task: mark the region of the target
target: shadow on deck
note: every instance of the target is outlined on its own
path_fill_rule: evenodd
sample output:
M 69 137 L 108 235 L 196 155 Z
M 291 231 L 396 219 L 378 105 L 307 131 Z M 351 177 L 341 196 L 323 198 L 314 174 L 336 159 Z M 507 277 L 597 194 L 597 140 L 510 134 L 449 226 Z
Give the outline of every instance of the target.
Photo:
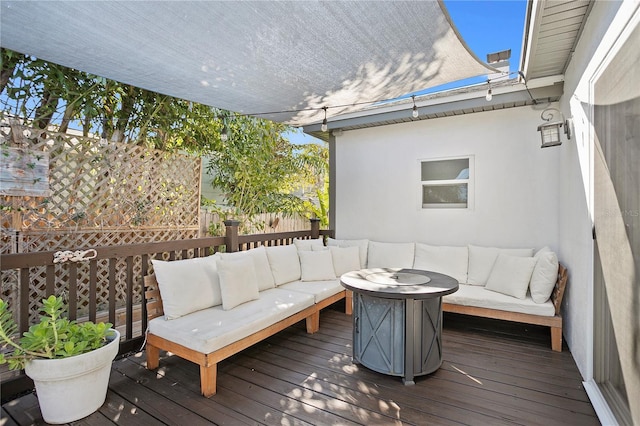
M 588 425 L 600 424 L 582 386 L 582 379 L 566 345 L 562 353 L 551 352 L 548 328 L 449 314 L 445 314 L 443 337 L 443 366 L 436 372 L 428 376 L 416 377 L 416 386 L 403 386 L 401 378 L 381 375 L 351 362 L 351 318 L 338 310 L 339 306 L 322 311 L 320 332 L 307 335 L 302 322 L 220 363 L 218 377 L 218 394 L 208 399 L 199 395 L 199 367 L 194 364 L 165 353 L 156 372 L 145 370 L 144 352 L 114 361 L 107 401 L 99 411 L 75 424 L 98 425 L 114 424 L 133 425 L 265 424 L 278 425 L 302 424 L 419 425 L 471 424 L 478 425 Z M 29 394 L 2 406 L 1 426 L 43 424 L 35 395 Z

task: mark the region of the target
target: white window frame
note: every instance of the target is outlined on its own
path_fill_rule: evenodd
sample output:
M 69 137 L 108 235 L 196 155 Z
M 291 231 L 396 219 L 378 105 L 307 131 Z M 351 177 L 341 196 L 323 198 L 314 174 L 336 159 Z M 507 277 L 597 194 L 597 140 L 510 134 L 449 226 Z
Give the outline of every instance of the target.
M 474 193 L 475 163 L 473 155 L 465 155 L 463 156 L 432 158 L 426 158 L 418 160 L 418 170 L 420 183 L 419 188 L 419 205 L 421 210 L 434 210 L 451 209 L 468 211 L 473 210 L 474 204 Z M 453 160 L 462 160 L 468 160 L 469 172 L 469 177 L 466 179 L 428 180 L 422 180 L 422 171 L 423 163 Z M 435 186 L 458 185 L 461 184 L 467 184 L 467 200 L 466 205 L 463 203 L 453 203 L 427 204 L 423 203 L 423 192 L 425 186 Z

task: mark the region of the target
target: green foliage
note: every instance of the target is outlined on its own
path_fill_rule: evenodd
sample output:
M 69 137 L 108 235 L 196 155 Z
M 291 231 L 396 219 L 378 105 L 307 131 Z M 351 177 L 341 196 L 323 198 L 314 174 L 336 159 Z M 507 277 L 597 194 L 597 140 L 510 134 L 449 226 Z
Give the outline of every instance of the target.
M 63 317 L 66 308 L 61 297 L 50 296 L 42 301 L 40 323 L 31 326 L 16 343 L 14 339 L 17 328 L 7 303 L 0 299 L 0 340 L 3 348 L 8 348 L 9 352 L 0 352 L 0 364 L 8 363 L 9 369 L 22 369 L 29 360 L 37 358 L 64 358 L 88 352 L 99 348 L 105 344 L 108 338 L 114 334 L 111 323 L 97 323 L 88 322 L 78 323 Z

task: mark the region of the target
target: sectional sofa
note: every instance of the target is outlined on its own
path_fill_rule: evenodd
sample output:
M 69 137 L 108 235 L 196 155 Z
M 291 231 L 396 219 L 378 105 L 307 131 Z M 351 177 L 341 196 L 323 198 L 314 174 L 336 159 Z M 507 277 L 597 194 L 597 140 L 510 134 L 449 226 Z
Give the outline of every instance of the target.
M 320 239 L 293 240 L 293 244 L 267 247 L 263 246 L 235 253 L 219 253 L 206 257 L 172 261 L 152 260 L 153 274 L 145 277 L 145 293 L 148 321 L 146 345 L 147 369 L 158 368 L 160 351 L 165 350 L 200 365 L 201 393 L 207 397 L 216 393 L 217 363 L 230 356 L 304 319 L 308 333 L 315 333 L 319 328 L 320 310 L 346 297 L 346 313 L 352 313 L 351 294 L 342 287 L 338 277 L 349 271 L 365 268 L 409 268 L 429 270 L 449 275 L 461 282 L 459 292 L 444 297 L 443 310 L 552 326 L 553 349 L 561 350 L 562 320 L 558 310 L 564 289 L 558 291 L 559 271 L 564 271 L 564 282 L 566 286 L 566 272 L 553 252 L 545 248 L 534 254 L 532 249 L 506 249 L 472 246 L 456 247 L 434 246 L 418 243 L 389 243 L 364 240 L 338 240 L 330 238 L 325 243 Z

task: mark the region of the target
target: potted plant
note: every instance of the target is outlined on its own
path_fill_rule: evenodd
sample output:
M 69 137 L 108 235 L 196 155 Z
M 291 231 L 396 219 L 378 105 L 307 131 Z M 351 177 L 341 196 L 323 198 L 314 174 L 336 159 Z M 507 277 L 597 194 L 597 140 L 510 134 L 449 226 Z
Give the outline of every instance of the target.
M 36 392 L 43 418 L 48 423 L 66 423 L 80 419 L 96 411 L 105 402 L 112 362 L 118 352 L 120 335 L 109 323 L 76 322 L 64 317 L 66 307 L 61 297 L 50 296 L 42 301 L 40 323 L 31 326 L 20 339 L 16 339 L 17 328 L 7 303 L 0 299 L 0 338 L 3 350 L 0 354 L 0 364 L 8 363 L 10 369 L 25 369 L 25 373 L 34 381 Z

